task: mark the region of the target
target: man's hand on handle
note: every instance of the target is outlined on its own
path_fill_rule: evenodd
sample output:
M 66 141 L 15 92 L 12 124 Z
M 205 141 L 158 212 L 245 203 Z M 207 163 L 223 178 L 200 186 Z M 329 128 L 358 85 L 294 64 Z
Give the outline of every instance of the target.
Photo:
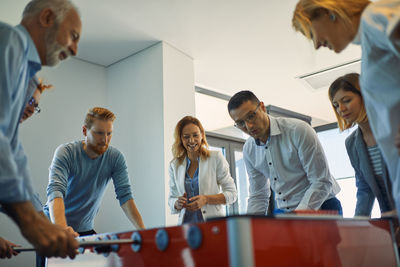
M 26 202 L 7 204 L 2 204 L 8 214 L 16 221 L 24 237 L 36 248 L 39 255 L 50 257 L 60 257 L 64 258 L 67 257 L 74 258 L 78 251 L 79 244 L 75 239 L 75 237 L 71 230 L 65 227 L 53 224 L 46 218 L 38 213 L 30 202 L 26 200 Z

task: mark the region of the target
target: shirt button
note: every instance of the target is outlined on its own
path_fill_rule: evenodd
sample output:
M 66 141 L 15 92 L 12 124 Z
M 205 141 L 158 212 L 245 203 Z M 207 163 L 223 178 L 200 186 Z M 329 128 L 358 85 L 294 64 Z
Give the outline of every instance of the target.
M 203 213 L 204 214 L 207 212 L 204 210 Z
M 277 179 L 275 176 L 274 180 L 276 181 Z
M 268 149 L 268 146 L 265 146 L 265 149 Z
M 272 165 L 271 161 L 270 163 L 269 161 L 269 165 Z
M 281 192 L 279 192 L 279 195 L 281 195 Z
M 286 199 L 283 199 L 283 201 L 286 201 Z
M 288 206 L 286 209 L 290 210 L 289 209 Z

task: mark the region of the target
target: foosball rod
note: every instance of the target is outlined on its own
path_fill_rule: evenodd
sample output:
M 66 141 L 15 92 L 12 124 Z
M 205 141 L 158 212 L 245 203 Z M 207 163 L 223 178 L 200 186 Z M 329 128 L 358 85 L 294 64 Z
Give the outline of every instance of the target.
M 133 244 L 137 242 L 131 239 L 118 239 L 116 240 L 103 240 L 83 241 L 79 241 L 79 247 L 102 246 L 109 245 L 127 244 L 131 243 Z M 36 249 L 32 247 L 13 247 L 13 250 L 17 252 L 23 252 L 36 251 Z

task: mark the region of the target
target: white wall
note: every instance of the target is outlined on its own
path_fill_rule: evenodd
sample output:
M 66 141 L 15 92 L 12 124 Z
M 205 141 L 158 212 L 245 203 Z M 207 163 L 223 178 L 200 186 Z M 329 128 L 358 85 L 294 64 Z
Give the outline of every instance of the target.
M 181 118 L 187 115 L 195 116 L 194 70 L 193 63 L 193 59 L 168 44 L 164 42 L 163 45 L 163 78 L 164 82 L 163 91 L 163 112 L 164 134 L 164 168 L 165 172 L 164 176 L 165 180 L 165 196 L 168 197 L 169 189 L 169 178 L 168 171 L 169 163 L 172 159 L 172 154 L 171 149 L 174 142 L 174 137 L 173 137 L 176 124 Z M 166 214 L 165 221 L 165 225 L 177 225 L 178 215 L 172 215 L 166 199 L 165 206 Z
M 113 144 L 123 152 L 127 160 L 135 201 L 147 227 L 153 227 L 163 225 L 165 220 L 164 201 L 164 171 L 159 166 L 163 166 L 163 118 L 162 114 L 163 104 L 162 88 L 163 84 L 162 65 L 162 44 L 159 43 L 113 65 L 107 68 L 107 82 L 109 90 L 107 92 L 107 101 L 111 109 L 116 112 L 117 116 L 114 126 Z M 116 218 L 109 218 L 110 221 Z
M 177 223 L 177 218 L 172 216 L 167 208 L 168 182 L 168 163 L 172 159 L 171 150 L 174 128 L 178 120 L 185 115 L 194 115 L 194 76 L 192 59 L 169 45 L 161 43 L 146 49 L 107 68 L 75 59 L 63 63 L 56 68 L 45 68 L 37 75 L 56 87 L 43 93 L 40 103 L 41 113 L 37 114 L 21 125 L 20 135 L 29 160 L 35 187 L 43 203 L 46 203 L 46 189 L 48 181 L 48 169 L 57 146 L 63 143 L 82 139 L 82 123 L 88 109 L 95 106 L 107 107 L 117 115 L 111 144 L 123 152 L 126 158 L 135 201 L 147 227 L 158 227 Z M 109 183 L 98 215 L 95 221 L 95 230 L 100 233 L 132 230 L 133 226 L 122 212 L 115 197 L 114 187 Z M 15 224 L 5 214 L 0 214 L 0 236 L 25 246 L 30 246 L 21 235 Z M 33 253 L 24 253 L 12 259 L 0 261 L 0 266 L 34 266 L 35 257 Z
M 161 42 L 107 68 L 107 82 L 109 90 L 107 92 L 107 102 L 118 117 L 114 125 L 114 143 L 126 156 L 132 183 L 135 201 L 143 218 L 146 227 L 157 227 L 174 224 L 178 221 L 176 217 L 170 216 L 170 212 L 167 206 L 168 184 L 168 163 L 172 159 L 171 148 L 173 141 L 173 132 L 177 121 L 185 115 L 194 115 L 194 76 L 192 59 L 169 45 Z M 105 200 L 114 196 L 110 192 Z M 114 218 L 110 217 L 106 221 L 112 222 Z M 103 205 L 103 209 L 111 207 Z

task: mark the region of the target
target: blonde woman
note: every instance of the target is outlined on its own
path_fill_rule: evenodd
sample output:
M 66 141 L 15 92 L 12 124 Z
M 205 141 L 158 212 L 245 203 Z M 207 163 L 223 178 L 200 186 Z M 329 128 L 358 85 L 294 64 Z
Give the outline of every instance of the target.
M 355 171 L 356 184 L 357 188 L 357 200 L 355 216 L 370 216 L 375 198 L 377 198 L 380 208 L 382 214 L 392 211 L 394 208 L 394 202 L 391 193 L 391 185 L 385 162 L 377 145 L 369 124 L 362 97 L 359 82 L 359 75 L 356 73 L 350 73 L 336 79 L 331 85 L 329 89 L 329 97 L 336 116 L 340 130 L 346 130 L 358 124 L 358 128 L 346 139 L 346 149 L 352 165 Z
M 300 0 L 296 6 L 292 21 L 293 28 L 313 41 L 315 49 L 324 46 L 339 53 L 345 49 L 349 43 L 360 44 L 362 52 L 360 85 L 362 89 L 362 95 L 372 132 L 387 164 L 393 187 L 393 191 L 398 213 L 400 213 L 400 158 L 397 147 L 396 138 L 400 125 L 400 77 L 399 73 L 400 67 L 400 0 L 380 0 L 372 2 L 368 0 Z
M 179 213 L 179 219 L 178 224 L 203 222 L 212 217 L 221 217 L 226 215 L 225 210 L 223 205 L 235 203 L 237 196 L 236 186 L 229 172 L 229 166 L 222 154 L 218 151 L 209 151 L 204 130 L 199 120 L 190 116 L 186 116 L 180 120 L 176 126 L 174 135 L 175 141 L 172 148 L 172 152 L 174 157 L 169 166 L 170 186 L 169 198 L 168 202 L 172 213 Z

